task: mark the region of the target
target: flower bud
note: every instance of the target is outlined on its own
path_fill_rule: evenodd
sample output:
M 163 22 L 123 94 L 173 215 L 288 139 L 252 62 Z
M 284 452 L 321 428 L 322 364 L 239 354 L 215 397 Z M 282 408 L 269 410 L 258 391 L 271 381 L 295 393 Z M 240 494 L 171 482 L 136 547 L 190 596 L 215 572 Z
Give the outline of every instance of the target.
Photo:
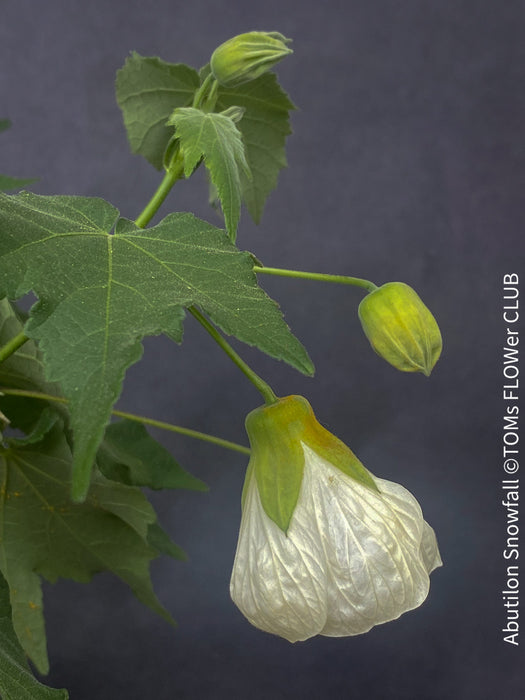
M 399 370 L 410 372 L 420 371 L 429 376 L 441 353 L 442 341 L 440 330 L 432 314 L 412 288 L 402 282 L 391 282 L 380 287 L 367 295 L 360 304 L 358 313 L 364 331 L 376 353 Z
M 215 78 L 222 86 L 231 87 L 253 80 L 268 71 L 281 59 L 293 51 L 285 45 L 291 41 L 278 32 L 259 32 L 255 31 L 236 36 L 223 43 L 213 52 L 210 63 L 211 70 Z
M 244 107 L 236 106 L 231 106 L 219 113 L 229 118 L 235 123 L 237 123 L 241 120 L 244 115 L 245 111 L 246 111 Z

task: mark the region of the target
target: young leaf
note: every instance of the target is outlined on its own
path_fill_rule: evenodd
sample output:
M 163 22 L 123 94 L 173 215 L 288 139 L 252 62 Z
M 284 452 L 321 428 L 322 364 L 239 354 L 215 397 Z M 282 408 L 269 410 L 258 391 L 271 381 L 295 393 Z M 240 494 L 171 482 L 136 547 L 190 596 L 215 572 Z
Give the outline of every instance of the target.
M 108 425 L 104 438 L 97 455 L 97 464 L 104 475 L 109 479 L 133 486 L 144 486 L 154 489 L 179 488 L 202 491 L 209 490 L 204 482 L 192 476 L 181 467 L 166 449 L 151 437 L 144 426 L 134 421 L 125 420 Z
M 156 57 L 145 57 L 133 52 L 124 65 L 117 73 L 116 82 L 116 99 L 123 113 L 123 118 L 132 152 L 143 156 L 156 168 L 160 170 L 163 165 L 163 155 L 170 138 L 173 134 L 173 129 L 166 126 L 166 121 L 175 108 L 191 105 L 194 94 L 200 85 L 199 76 L 195 70 L 183 64 L 170 64 Z
M 101 199 L 62 196 L 48 197 L 24 193 L 10 196 L 0 194 L 0 229 L 5 232 L 0 241 L 0 293 L 15 298 L 32 289 L 40 300 L 33 310 L 25 331 L 30 337 L 39 340 L 50 379 L 58 382 L 69 403 L 75 446 L 73 482 L 73 497 L 80 501 L 87 492 L 92 465 L 113 405 L 120 393 L 125 370 L 140 358 L 142 351 L 141 340 L 144 336 L 164 333 L 179 342 L 182 337 L 183 306 L 198 305 L 226 332 L 278 359 L 283 359 L 306 374 L 313 374 L 313 367 L 305 350 L 286 325 L 277 305 L 257 285 L 251 256 L 232 245 L 223 231 L 188 214 L 171 214 L 152 229 L 141 229 L 121 218 L 114 234 L 109 235 L 119 212 Z
M 5 700 L 65 700 L 69 697 L 66 690 L 53 689 L 46 686 L 37 681 L 32 674 L 23 650 L 14 631 L 11 616 L 11 607 L 9 597 L 9 588 L 4 578 L 0 574 L 0 695 Z
M 291 132 L 288 113 L 296 108 L 279 84 L 274 73 L 268 73 L 255 80 L 230 89 L 219 86 L 216 110 L 224 110 L 232 106 L 239 106 L 245 108 L 245 112 L 238 125 L 243 138 L 246 157 L 251 173 L 251 179 L 241 172 L 242 197 L 254 221 L 259 224 L 267 196 L 275 188 L 280 170 L 286 166 L 285 144 L 286 138 Z
M 42 674 L 48 670 L 40 575 L 53 582 L 60 576 L 87 583 L 96 572 L 110 570 L 127 583 L 140 600 L 169 621 L 170 617 L 154 594 L 149 576 L 149 561 L 158 554 L 147 542 L 150 524 L 155 522 L 154 512 L 140 490 L 111 482 L 99 475 L 95 476 L 92 490 L 84 504 L 72 504 L 69 498 L 71 465 L 71 454 L 60 428 L 56 427 L 38 443 L 31 442 L 11 444 L 0 451 L 0 517 L 2 524 L 2 539 L 0 543 L 0 568 L 10 587 L 14 629 L 24 650 Z
M 244 178 L 251 179 L 249 168 L 245 157 L 241 135 L 233 119 L 223 114 L 206 113 L 194 108 L 178 108 L 170 116 L 168 123 L 176 127 L 176 133 L 184 159 L 184 168 L 186 177 L 190 176 L 202 158 L 210 174 L 212 182 L 217 188 L 228 232 L 232 241 L 235 241 L 241 203 L 241 172 Z

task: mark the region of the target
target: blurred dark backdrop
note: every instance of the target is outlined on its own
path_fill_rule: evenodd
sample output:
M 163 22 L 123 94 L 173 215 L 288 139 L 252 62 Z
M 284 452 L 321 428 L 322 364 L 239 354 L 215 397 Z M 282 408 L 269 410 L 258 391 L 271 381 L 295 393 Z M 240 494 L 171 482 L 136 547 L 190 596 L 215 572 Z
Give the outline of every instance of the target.
M 283 305 L 288 323 L 309 350 L 318 370 L 313 380 L 238 344 L 243 354 L 280 394 L 299 393 L 309 398 L 320 421 L 348 443 L 375 474 L 401 482 L 415 494 L 437 532 L 445 565 L 432 576 L 431 594 L 423 607 L 362 636 L 343 639 L 317 638 L 294 646 L 251 628 L 230 601 L 228 587 L 240 516 L 239 498 L 246 462 L 242 456 L 164 433 L 156 435 L 190 471 L 210 484 L 210 492 L 153 494 L 163 524 L 189 555 L 189 563 L 159 560 L 152 565 L 156 591 L 180 624 L 175 631 L 136 602 L 129 590 L 106 574 L 88 586 L 64 582 L 45 588 L 52 684 L 70 688 L 72 700 L 157 698 L 314 700 L 328 698 L 422 700 L 524 697 L 523 654 L 502 641 L 505 525 L 501 502 L 502 350 L 506 328 L 501 317 L 503 273 L 524 273 L 523 194 L 525 187 L 525 3 L 512 0 L 426 0 L 320 0 L 245 2 L 238 0 L 65 1 L 3 0 L 0 4 L 0 117 L 10 117 L 14 127 L 1 137 L 0 173 L 40 177 L 36 193 L 103 196 L 133 219 L 159 182 L 159 174 L 140 158 L 130 154 L 113 91 L 114 74 L 131 50 L 200 67 L 223 40 L 250 29 L 278 30 L 294 39 L 294 55 L 278 66 L 279 79 L 297 105 L 288 150 L 289 162 L 257 228 L 243 213 L 238 241 L 269 265 L 356 275 L 381 283 L 399 279 L 415 287 L 438 319 L 444 338 L 444 353 L 430 379 L 397 372 L 372 353 L 356 319 L 361 291 L 311 282 L 266 278 L 260 282 Z M 252 387 L 190 317 L 182 348 L 162 338 L 147 339 L 143 361 L 129 371 L 120 407 L 245 442 L 244 415 L 262 402 Z M 217 224 L 202 176 L 177 185 L 161 212 L 190 210 Z

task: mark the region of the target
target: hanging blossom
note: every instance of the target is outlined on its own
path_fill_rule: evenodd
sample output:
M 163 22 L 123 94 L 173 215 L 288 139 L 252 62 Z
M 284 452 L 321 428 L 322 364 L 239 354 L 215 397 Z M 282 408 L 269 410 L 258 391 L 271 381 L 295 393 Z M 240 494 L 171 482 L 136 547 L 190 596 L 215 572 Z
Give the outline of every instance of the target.
M 243 511 L 230 588 L 232 599 L 249 621 L 258 628 L 283 637 L 292 642 L 304 640 L 316 635 L 345 636 L 367 632 L 375 625 L 396 619 L 405 612 L 421 605 L 429 593 L 429 573 L 442 564 L 434 531 L 426 522 L 416 499 L 401 485 L 371 475 L 347 446 L 318 423 L 308 402 L 300 396 L 290 396 L 251 412 L 246 422 L 252 450 L 242 497 Z

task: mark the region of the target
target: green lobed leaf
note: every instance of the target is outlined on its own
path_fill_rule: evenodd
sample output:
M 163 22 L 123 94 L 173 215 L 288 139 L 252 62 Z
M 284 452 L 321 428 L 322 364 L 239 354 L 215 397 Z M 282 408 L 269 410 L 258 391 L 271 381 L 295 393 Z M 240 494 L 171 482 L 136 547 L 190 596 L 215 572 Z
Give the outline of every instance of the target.
M 23 648 L 41 673 L 46 673 L 48 668 L 40 575 L 53 582 L 62 576 L 86 583 L 97 571 L 111 571 L 129 585 L 139 600 L 169 621 L 170 617 L 153 592 L 149 575 L 149 561 L 157 555 L 157 550 L 148 545 L 149 526 L 155 522 L 155 513 L 140 490 L 112 482 L 97 474 L 86 502 L 74 505 L 70 500 L 71 452 L 58 425 L 38 443 L 32 442 L 31 435 L 25 444 L 13 443 L 0 451 L 0 518 L 2 533 L 0 544 L 0 569 L 9 584 L 14 629 Z
M 184 169 L 186 178 L 190 176 L 202 158 L 219 195 L 227 229 L 232 241 L 235 241 L 241 206 L 241 173 L 244 178 L 251 179 L 250 171 L 245 156 L 241 135 L 233 119 L 223 114 L 208 113 L 189 107 L 176 109 L 167 122 L 175 127 L 175 133 L 179 141 L 180 150 L 184 158 Z
M 32 674 L 25 655 L 14 630 L 11 617 L 11 608 L 9 596 L 9 588 L 4 578 L 0 574 L 0 693 L 3 700 L 65 700 L 69 697 L 67 691 L 63 689 L 54 689 L 46 686 L 37 681 Z
M 175 559 L 182 560 L 187 560 L 187 555 L 180 547 L 173 542 L 169 536 L 161 527 L 157 522 L 150 524 L 148 531 L 147 538 L 148 544 L 160 553 L 165 554 Z
M 162 333 L 180 342 L 182 338 L 183 307 L 195 304 L 226 332 L 278 359 L 282 359 L 306 374 L 313 374 L 313 366 L 305 350 L 286 325 L 277 305 L 258 287 L 250 254 L 241 252 L 231 244 L 224 232 L 188 214 L 171 214 L 153 228 L 143 230 L 123 219 L 119 220 L 114 235 L 109 234 L 119 214 L 112 205 L 100 199 L 62 196 L 48 197 L 24 193 L 10 196 L 0 194 L 0 229 L 5 232 L 0 241 L 0 293 L 16 299 L 32 289 L 40 300 L 33 308 L 25 333 L 40 342 L 50 380 L 59 382 L 69 404 L 75 449 L 73 468 L 73 496 L 77 500 L 84 498 L 89 486 L 90 472 L 113 405 L 120 393 L 126 368 L 138 360 L 142 352 L 141 338 Z
M 151 437 L 143 425 L 132 420 L 123 420 L 109 425 L 106 429 L 104 439 L 97 454 L 97 464 L 104 475 L 109 479 L 130 485 L 148 487 L 154 489 L 179 488 L 202 491 L 209 490 L 205 483 L 186 472 L 166 449 Z
M 267 196 L 276 187 L 279 171 L 287 165 L 285 146 L 286 138 L 291 132 L 289 114 L 295 107 L 279 84 L 276 75 L 270 72 L 255 80 L 230 89 L 219 86 L 216 110 L 224 110 L 232 106 L 239 106 L 245 108 L 245 112 L 238 126 L 243 138 L 246 157 L 251 173 L 250 179 L 241 172 L 242 197 L 254 221 L 259 224 Z
M 199 85 L 199 76 L 195 70 L 184 64 L 170 64 L 156 57 L 144 57 L 134 51 L 116 75 L 116 99 L 123 113 L 123 118 L 132 152 L 143 156 L 157 169 L 162 169 L 164 152 L 173 133 L 173 128 L 166 127 L 166 121 L 175 108 L 189 106 Z

